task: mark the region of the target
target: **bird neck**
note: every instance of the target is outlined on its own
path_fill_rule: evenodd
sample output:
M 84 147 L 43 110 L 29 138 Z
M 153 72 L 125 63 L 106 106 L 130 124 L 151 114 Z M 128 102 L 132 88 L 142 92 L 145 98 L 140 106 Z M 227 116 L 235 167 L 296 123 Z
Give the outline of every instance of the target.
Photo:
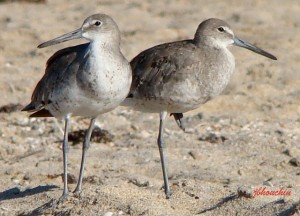
M 94 40 L 96 41 L 92 41 L 90 45 L 91 45 L 91 50 L 97 50 L 97 53 L 99 49 L 103 51 L 104 52 L 120 52 L 120 50 L 119 43 L 114 42 L 109 40 Z
M 207 37 L 204 36 L 200 37 L 195 37 L 194 39 L 194 43 L 197 45 L 195 46 L 201 47 L 205 47 L 203 46 L 209 47 L 215 49 L 227 49 L 227 47 L 228 45 L 221 41 L 217 39 L 212 37 Z

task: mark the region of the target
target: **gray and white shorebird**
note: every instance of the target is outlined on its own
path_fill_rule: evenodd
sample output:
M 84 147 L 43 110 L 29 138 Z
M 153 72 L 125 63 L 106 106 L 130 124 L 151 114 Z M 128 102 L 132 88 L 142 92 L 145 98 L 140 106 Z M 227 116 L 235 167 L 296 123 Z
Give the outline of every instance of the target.
M 68 133 L 70 116 L 82 116 L 91 118 L 90 124 L 85 136 L 83 144 L 81 165 L 79 177 L 77 186 L 74 192 L 80 194 L 81 190 L 84 169 L 86 158 L 86 154 L 90 144 L 90 139 L 97 116 L 110 111 L 117 107 L 126 97 L 129 92 L 132 79 L 132 73 L 129 63 L 120 51 L 120 33 L 117 25 L 113 19 L 107 15 L 103 14 L 95 14 L 85 19 L 81 28 L 41 44 L 39 48 L 45 47 L 73 39 L 84 38 L 91 42 L 66 48 L 58 51 L 48 60 L 44 76 L 38 83 L 32 95 L 31 102 L 22 111 L 34 112 L 29 117 L 50 117 L 63 118 L 65 122 L 63 145 L 64 185 L 64 189 L 61 197 L 62 201 L 68 194 L 67 182 L 68 144 Z
M 167 168 L 167 164 L 164 151 L 165 146 L 163 136 L 164 125 L 167 114 L 173 114 L 180 128 L 185 129 L 181 121 L 183 116 L 182 113 L 195 109 L 217 96 L 223 91 L 229 82 L 235 68 L 235 62 L 234 57 L 227 47 L 233 45 L 245 48 L 274 60 L 276 60 L 275 56 L 235 36 L 231 28 L 225 21 L 216 18 L 212 18 L 202 22 L 198 27 L 193 39 L 167 43 L 155 46 L 144 51 L 137 55 L 131 62 L 133 77 L 130 93 L 128 97 L 122 105 L 131 107 L 142 112 L 160 113 L 160 122 L 157 142 L 159 149 L 164 181 L 164 188 L 167 199 L 170 197 L 171 193 L 168 181 Z

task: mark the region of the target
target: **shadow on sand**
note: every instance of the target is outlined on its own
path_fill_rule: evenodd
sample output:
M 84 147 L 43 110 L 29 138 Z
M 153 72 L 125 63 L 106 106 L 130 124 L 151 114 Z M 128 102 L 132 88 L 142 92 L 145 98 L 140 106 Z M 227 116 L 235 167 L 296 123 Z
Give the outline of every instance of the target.
M 55 188 L 58 188 L 58 186 L 52 185 L 47 185 L 45 186 L 39 186 L 21 191 L 21 189 L 17 187 L 16 187 L 0 192 L 0 201 L 12 199 L 16 199 L 21 198 L 28 196 L 30 196 L 47 191 L 49 191 Z

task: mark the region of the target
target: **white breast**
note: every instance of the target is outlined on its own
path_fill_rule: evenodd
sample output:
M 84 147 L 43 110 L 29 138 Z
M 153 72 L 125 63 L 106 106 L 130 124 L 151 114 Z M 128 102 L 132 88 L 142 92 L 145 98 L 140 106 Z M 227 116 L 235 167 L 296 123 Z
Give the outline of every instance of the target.
M 92 43 L 88 55 L 88 59 L 84 64 L 80 66 L 77 72 L 75 81 L 69 89 L 71 90 L 65 90 L 64 95 L 58 96 L 60 114 L 67 113 L 77 116 L 95 116 L 109 111 L 117 107 L 128 95 L 132 79 L 130 66 L 128 62 L 118 50 L 119 53 L 114 53 L 117 52 L 97 44 Z M 63 99 L 68 97 L 68 100 Z

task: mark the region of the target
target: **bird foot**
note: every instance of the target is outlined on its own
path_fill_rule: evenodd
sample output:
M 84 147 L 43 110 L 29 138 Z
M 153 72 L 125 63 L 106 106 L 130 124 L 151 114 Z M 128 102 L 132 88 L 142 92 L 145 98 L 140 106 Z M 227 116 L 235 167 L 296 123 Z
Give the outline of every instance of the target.
M 170 188 L 170 187 L 165 188 L 165 186 L 164 186 L 160 189 L 164 190 L 164 192 L 167 200 L 168 199 L 171 197 L 172 193 L 171 189 Z
M 167 191 L 165 192 L 166 198 L 167 199 L 169 199 L 171 197 L 172 193 L 171 191 Z
M 81 198 L 82 192 L 80 189 L 77 188 L 73 191 L 74 197 L 79 198 Z
M 65 193 L 65 191 L 59 199 L 58 199 L 56 204 L 59 205 L 59 204 L 63 204 L 68 198 L 68 193 Z

